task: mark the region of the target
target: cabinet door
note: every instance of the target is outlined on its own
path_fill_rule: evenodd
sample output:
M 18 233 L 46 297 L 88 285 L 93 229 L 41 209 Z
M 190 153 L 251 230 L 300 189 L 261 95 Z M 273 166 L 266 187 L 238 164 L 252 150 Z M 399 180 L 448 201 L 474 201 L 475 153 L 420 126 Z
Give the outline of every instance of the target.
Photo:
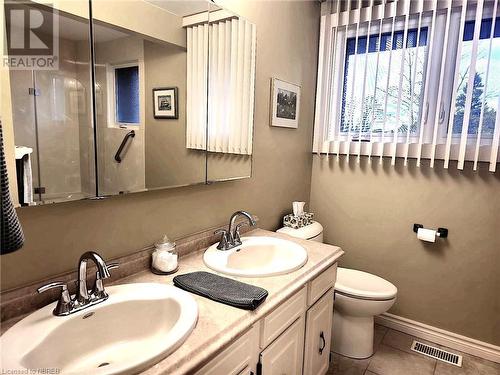
M 257 324 L 227 348 L 207 364 L 203 368 L 196 372 L 196 375 L 235 375 L 255 373 L 258 360 L 258 354 L 259 328 Z
M 304 342 L 304 316 L 302 315 L 272 343 L 261 353 L 260 360 L 262 367 L 262 373 L 266 375 L 301 375 L 302 371 Z
M 333 290 L 331 289 L 307 311 L 306 320 L 306 329 L 304 371 L 304 375 L 321 375 L 326 373 L 329 367 L 329 360 L 333 313 Z

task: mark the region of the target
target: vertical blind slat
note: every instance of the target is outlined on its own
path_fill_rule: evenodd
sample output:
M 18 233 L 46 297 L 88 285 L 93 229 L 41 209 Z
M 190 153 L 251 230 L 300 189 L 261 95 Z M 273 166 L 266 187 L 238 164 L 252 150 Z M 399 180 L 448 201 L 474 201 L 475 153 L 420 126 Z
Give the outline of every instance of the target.
M 187 32 L 187 52 L 186 56 L 187 62 L 187 72 L 186 83 L 188 90 L 192 87 L 192 79 L 193 81 L 192 72 L 192 65 L 193 61 L 192 52 L 192 45 L 193 29 L 188 27 Z M 194 109 L 191 102 L 192 100 L 192 96 L 188 95 L 186 99 L 186 147 L 191 149 L 192 145 L 192 120 L 191 116 Z
M 433 168 L 434 167 L 438 133 L 439 127 L 443 120 L 446 116 L 443 98 L 443 90 L 445 73 L 445 66 L 447 53 L 448 49 L 449 39 L 449 33 L 451 18 L 452 0 L 448 0 L 448 6 L 446 20 L 446 24 L 444 38 L 443 53 L 440 66 L 439 73 L 440 77 L 439 84 L 438 95 L 436 104 L 433 128 L 433 134 L 431 150 L 430 163 L 430 167 Z
M 328 20 L 332 17 L 329 15 L 327 16 L 322 16 L 320 22 L 320 34 L 318 58 L 318 72 L 316 96 L 315 123 L 316 130 L 314 138 L 314 147 L 319 156 L 321 152 L 323 135 L 327 127 L 324 118 L 325 111 L 321 109 L 324 107 L 326 78 L 325 80 L 325 70 L 328 71 L 325 67 L 324 61 L 326 57 L 325 50 L 325 45 L 328 33 Z
M 417 36 L 416 41 L 415 62 L 413 72 L 409 73 L 411 74 L 410 79 L 411 83 L 410 96 L 410 121 L 413 117 L 413 104 L 415 89 L 415 85 L 417 78 L 417 63 L 419 55 L 420 45 L 421 26 L 422 22 L 423 5 L 423 1 L 419 1 L 418 8 L 418 17 Z M 407 166 L 409 151 L 410 138 L 411 128 L 414 123 L 410 122 L 406 132 L 406 140 L 404 148 L 404 166 Z
M 451 101 L 451 109 L 448 124 L 446 143 L 445 150 L 444 163 L 444 167 L 446 170 L 449 166 L 449 164 L 453 132 L 453 126 L 456 112 L 455 109 L 456 98 L 458 90 L 458 86 L 460 73 L 460 64 L 462 52 L 463 42 L 463 37 L 466 18 L 467 8 L 467 0 L 463 0 L 460 19 L 459 35 L 458 42 L 457 50 L 457 54 L 455 62 L 455 73 Z
M 330 122 L 330 106 L 332 98 L 329 94 L 329 87 L 333 86 L 331 84 L 333 77 L 332 70 L 327 68 L 326 71 L 325 84 L 324 88 L 325 92 L 324 101 L 323 121 L 326 126 L 326 131 L 322 133 L 321 146 L 320 152 L 328 154 L 329 148 L 329 142 L 325 141 L 329 138 L 328 129 L 329 129 L 328 125 Z M 331 27 L 331 23 L 332 17 L 327 21 L 326 28 L 325 51 L 325 66 L 327 67 L 331 66 L 332 62 L 334 60 L 336 51 L 333 49 L 334 35 L 336 30 Z
M 385 93 L 384 106 L 384 117 L 382 126 L 382 130 L 380 144 L 379 163 L 382 164 L 384 153 L 385 133 L 387 118 L 388 101 L 389 97 L 388 94 L 390 82 L 392 61 L 393 57 L 393 47 L 395 33 L 396 13 L 397 6 L 397 2 L 391 3 L 393 11 L 390 42 L 389 53 L 387 76 Z
M 335 18 L 332 18 L 332 23 L 331 27 L 336 26 L 331 29 L 332 40 L 330 44 L 330 48 L 332 56 L 331 62 L 332 66 L 326 67 L 330 75 L 330 88 L 326 88 L 331 100 L 329 103 L 328 114 L 329 112 L 327 135 L 328 133 L 328 141 L 327 156 L 335 152 L 335 147 L 339 144 L 336 135 L 338 121 L 337 120 L 339 112 L 338 109 L 338 90 L 335 89 L 337 81 L 335 77 L 339 77 L 336 67 L 339 66 L 337 62 L 343 55 L 337 44 L 340 39 L 339 34 L 339 28 L 337 27 L 339 23 L 341 14 L 341 0 L 336 0 L 336 7 Z M 331 135 L 329 130 L 332 130 L 332 123 L 333 125 L 333 131 Z M 334 142 L 330 142 L 332 138 Z
M 379 30 L 376 49 L 377 49 L 375 77 L 374 78 L 374 90 L 373 95 L 372 108 L 375 108 L 375 103 L 377 92 L 377 86 L 379 71 L 380 54 L 381 46 L 381 42 L 383 23 L 382 18 L 380 21 Z M 372 114 L 370 124 L 370 137 L 368 147 L 368 154 L 369 160 L 371 163 L 371 159 L 373 148 L 373 127 L 375 120 L 375 110 L 372 110 Z
M 253 151 L 253 126 L 254 122 L 255 90 L 255 80 L 256 58 L 256 25 L 252 23 L 251 26 L 251 50 L 250 57 L 251 55 L 250 66 L 250 74 L 249 72 L 250 85 L 249 112 L 247 145 L 248 155 L 252 155 Z
M 495 172 L 497 163 L 499 147 L 500 143 L 500 96 L 498 97 L 496 117 L 494 132 L 491 149 L 489 171 L 491 172 Z
M 425 83 L 424 85 L 423 108 L 420 124 L 420 128 L 418 145 L 417 150 L 417 167 L 420 167 L 422 153 L 424 132 L 428 122 L 429 107 L 429 96 L 431 64 L 433 60 L 434 50 L 434 39 L 435 29 L 437 14 L 437 7 L 438 1 L 434 0 L 432 10 L 432 16 L 429 39 L 428 48 L 428 52 Z
M 481 108 L 478 131 L 474 155 L 474 159 L 473 170 L 477 170 L 479 156 L 479 152 L 481 144 L 482 130 L 483 127 L 484 113 L 486 101 L 486 96 L 488 92 L 488 84 L 490 68 L 491 55 L 494 36 L 494 32 L 496 25 L 496 20 L 498 5 L 498 1 L 495 1 L 492 16 L 492 25 L 489 37 L 486 72 L 485 74 L 484 93 L 482 97 Z
M 459 150 L 458 169 L 462 170 L 464 166 L 466 148 L 468 135 L 470 114 L 470 108 L 471 108 L 476 70 L 476 64 L 480 33 L 483 10 L 484 0 L 478 0 L 477 4 L 476 13 L 474 33 L 472 45 L 471 61 L 469 69 L 469 73 L 465 106 Z
M 358 163 L 360 162 L 361 152 L 361 144 L 363 125 L 364 120 L 365 102 L 366 87 L 367 77 L 368 61 L 369 53 L 369 46 L 370 34 L 372 22 L 372 16 L 373 12 L 374 0 L 371 0 L 369 7 L 369 19 L 367 29 L 367 40 L 365 57 L 364 68 L 364 73 L 362 93 L 361 100 L 361 123 L 359 124 L 358 143 L 358 155 L 357 159 Z
M 338 115 L 335 118 L 335 133 L 338 126 L 339 132 L 338 137 L 334 147 L 336 148 L 337 158 L 338 160 L 340 156 L 341 143 L 340 138 L 340 128 L 342 119 L 342 115 L 341 111 L 338 111 Z M 343 40 L 343 51 L 339 54 L 345 61 L 346 55 L 346 49 L 348 37 L 348 26 L 345 26 L 344 36 Z M 340 91 L 340 95 L 337 104 L 341 104 L 342 98 L 348 94 L 344 92 L 347 84 L 339 85 L 340 89 L 337 91 Z M 338 65 L 344 74 L 345 64 Z M 340 77 L 342 75 L 337 75 Z M 336 106 L 339 107 L 339 105 Z
M 350 103 L 350 111 L 348 123 L 348 130 L 346 146 L 347 148 L 346 157 L 349 162 L 350 153 L 351 133 L 351 129 L 353 125 L 354 113 L 352 108 L 354 99 L 354 95 L 356 78 L 357 68 L 356 70 L 358 57 L 357 55 L 358 53 L 358 45 L 359 25 L 360 27 L 359 20 L 359 16 L 361 4 L 361 0 L 359 0 L 358 3 L 359 5 L 355 12 L 353 12 L 356 26 L 356 29 L 354 41 L 355 48 L 354 46 L 353 65 L 353 76 L 351 88 Z M 347 31 L 346 34 L 347 37 Z
M 401 102 L 402 92 L 405 61 L 406 49 L 407 45 L 408 33 L 409 12 L 410 4 L 410 0 L 405 0 L 404 6 L 407 10 L 405 12 L 404 33 L 402 43 L 401 62 L 398 91 L 398 99 L 396 113 L 396 120 L 393 139 L 391 152 L 392 154 L 391 165 L 395 165 L 396 156 L 397 144 L 399 133 L 399 128 L 401 116 Z

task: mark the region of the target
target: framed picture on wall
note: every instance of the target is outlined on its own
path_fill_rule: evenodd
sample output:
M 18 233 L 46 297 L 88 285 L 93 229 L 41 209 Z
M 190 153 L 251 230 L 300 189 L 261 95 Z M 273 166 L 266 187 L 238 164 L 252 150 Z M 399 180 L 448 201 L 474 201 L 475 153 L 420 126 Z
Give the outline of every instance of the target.
M 178 87 L 170 87 L 168 88 L 153 88 L 153 103 L 154 119 L 178 119 Z
M 271 117 L 270 124 L 271 126 L 291 128 L 298 128 L 298 123 L 300 103 L 300 93 L 301 87 L 295 84 L 290 83 L 276 78 L 272 78 L 271 83 Z

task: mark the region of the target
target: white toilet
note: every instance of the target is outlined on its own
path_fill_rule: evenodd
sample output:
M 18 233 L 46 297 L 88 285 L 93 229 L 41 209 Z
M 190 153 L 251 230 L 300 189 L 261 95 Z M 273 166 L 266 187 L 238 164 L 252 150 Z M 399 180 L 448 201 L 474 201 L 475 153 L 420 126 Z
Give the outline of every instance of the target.
M 370 357 L 373 353 L 374 317 L 387 311 L 396 301 L 397 289 L 393 284 L 378 276 L 362 271 L 338 267 L 337 272 L 337 280 L 335 286 L 335 296 L 332 341 L 332 350 L 344 356 L 360 359 Z
M 335 296 L 332 341 L 332 350 L 344 356 L 360 359 L 370 357 L 373 353 L 374 317 L 387 311 L 396 301 L 397 289 L 393 284 L 378 276 L 362 271 L 338 267 L 335 288 Z M 317 221 L 310 225 L 299 229 L 283 227 L 276 232 L 284 233 L 297 238 L 323 242 L 323 227 Z

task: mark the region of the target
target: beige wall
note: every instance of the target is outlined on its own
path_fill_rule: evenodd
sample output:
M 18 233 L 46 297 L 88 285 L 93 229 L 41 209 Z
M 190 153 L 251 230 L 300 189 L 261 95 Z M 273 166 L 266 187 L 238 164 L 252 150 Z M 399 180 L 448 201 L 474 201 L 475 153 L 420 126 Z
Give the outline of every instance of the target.
M 341 261 L 341 265 L 374 273 L 394 283 L 399 290 L 397 302 L 389 312 L 417 321 L 500 346 L 500 296 L 498 289 L 500 282 L 500 175 L 488 173 L 486 164 L 481 165 L 478 173 L 472 171 L 469 163 L 461 173 L 453 163 L 448 171 L 439 166 L 432 170 L 426 161 L 421 168 L 417 168 L 414 161 L 406 168 L 399 159 L 395 168 L 390 166 L 390 160 L 386 160 L 382 166 L 377 161 L 369 164 L 364 157 L 358 165 L 355 157 L 348 162 L 342 158 L 338 163 L 335 156 L 328 159 L 314 156 L 311 195 L 311 207 L 317 218 L 325 227 L 326 242 L 341 246 L 346 253 Z M 420 242 L 412 231 L 412 223 L 420 223 L 429 228 L 445 227 L 449 229 L 449 239 L 439 239 L 435 244 Z
M 100 201 L 82 201 L 19 209 L 18 213 L 26 236 L 25 246 L 19 251 L 1 257 L 1 286 L 4 290 L 75 268 L 79 255 L 86 250 L 95 249 L 108 258 L 130 253 L 154 242 L 165 232 L 176 238 L 226 221 L 231 213 L 238 209 L 246 209 L 260 217 L 260 226 L 267 229 L 277 229 L 283 214 L 289 213 L 292 200 L 308 200 L 310 192 L 312 125 L 313 121 L 319 21 L 319 2 L 306 1 L 274 2 L 258 2 L 258 7 L 249 2 L 234 2 L 231 9 L 257 24 L 257 46 L 254 169 L 253 177 L 246 180 L 119 196 Z M 302 93 L 300 122 L 298 130 L 269 127 L 270 77 L 276 77 L 302 85 Z M 281 25 L 277 33 L 276 25 Z

